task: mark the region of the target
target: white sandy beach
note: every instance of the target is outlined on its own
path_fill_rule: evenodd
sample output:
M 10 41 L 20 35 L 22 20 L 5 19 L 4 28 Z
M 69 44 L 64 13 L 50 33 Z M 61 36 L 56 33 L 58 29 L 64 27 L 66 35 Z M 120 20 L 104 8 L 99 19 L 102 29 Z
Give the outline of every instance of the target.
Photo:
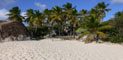
M 100 43 L 96 44 L 97 43 L 84 44 L 83 42 L 77 41 L 65 41 L 61 40 L 63 41 L 58 40 L 57 42 L 57 40 L 53 41 L 49 39 L 44 39 L 46 40 L 34 41 L 20 41 L 8 42 L 0 43 L 0 60 L 123 60 L 123 47 L 122 45 L 114 44 L 98 44 Z

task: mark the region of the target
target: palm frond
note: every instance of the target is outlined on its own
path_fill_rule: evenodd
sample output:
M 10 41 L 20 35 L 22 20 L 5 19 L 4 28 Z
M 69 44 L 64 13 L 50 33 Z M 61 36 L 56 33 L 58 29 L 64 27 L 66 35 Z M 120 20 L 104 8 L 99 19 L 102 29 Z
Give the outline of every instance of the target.
M 99 27 L 98 30 L 102 30 L 111 28 L 113 26 L 109 25 L 104 25 L 106 26 Z
M 88 34 L 89 34 L 89 32 L 85 32 L 81 34 L 80 35 L 78 38 L 79 39 L 84 36 Z
M 89 34 L 84 42 L 87 43 L 93 42 L 91 41 L 94 39 L 94 35 L 93 34 Z
M 87 30 L 88 29 L 84 29 L 80 27 L 80 29 L 79 27 L 76 31 L 77 33 L 80 32 L 86 32 Z
M 99 31 L 96 31 L 96 32 L 100 37 L 105 38 L 108 36 L 104 33 Z

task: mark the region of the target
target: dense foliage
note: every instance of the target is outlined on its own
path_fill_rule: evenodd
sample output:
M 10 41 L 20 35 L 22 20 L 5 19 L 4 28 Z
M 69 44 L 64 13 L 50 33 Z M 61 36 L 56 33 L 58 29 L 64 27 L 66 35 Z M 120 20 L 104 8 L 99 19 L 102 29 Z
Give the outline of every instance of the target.
M 50 9 L 46 9 L 42 12 L 39 10 L 28 9 L 26 12 L 26 16 L 22 16 L 20 15 L 21 11 L 18 7 L 14 7 L 9 11 L 10 13 L 8 14 L 9 18 L 9 20 L 16 21 L 24 22 L 28 24 L 28 26 L 27 26 L 33 38 L 34 37 L 42 37 L 48 35 L 49 35 L 50 38 L 52 35 L 59 36 L 73 36 L 74 38 L 79 35 L 78 39 L 79 38 L 83 38 L 81 37 L 87 36 L 87 39 L 86 37 L 85 42 L 89 43 L 90 42 L 94 41 L 94 40 L 98 41 L 100 39 L 102 40 L 107 39 L 104 41 L 119 42 L 123 42 L 123 12 L 118 12 L 113 19 L 104 22 L 103 19 L 106 15 L 106 13 L 110 11 L 112 9 L 106 8 L 110 5 L 103 2 L 99 2 L 95 7 L 88 11 L 89 10 L 82 9 L 81 11 L 77 11 L 76 6 L 72 6 L 72 4 L 71 3 L 63 4 L 62 7 L 58 6 L 53 7 Z
M 32 38 L 36 38 L 40 37 L 41 38 L 50 32 L 50 30 L 48 28 L 50 27 L 46 26 L 42 26 L 40 27 L 36 28 L 38 27 L 28 27 L 28 29 L 32 35 Z
M 11 13 L 7 14 L 9 16 L 9 20 L 13 21 L 17 21 L 22 22 L 22 21 L 24 18 L 24 17 L 20 15 L 21 10 L 17 7 L 13 7 L 9 12 Z
M 114 15 L 116 16 L 111 20 L 113 21 L 112 24 L 114 31 L 113 37 L 112 35 L 111 38 L 109 40 L 110 42 L 117 43 L 122 43 L 123 41 L 123 12 L 118 12 Z
M 84 33 L 80 34 L 79 38 L 80 38 L 86 35 L 87 37 L 85 41 L 86 43 L 91 42 L 95 40 L 98 41 L 99 38 L 105 38 L 108 36 L 102 31 L 100 30 L 103 30 L 111 28 L 111 26 L 109 25 L 100 25 L 103 23 L 101 21 L 104 17 L 106 12 L 110 11 L 110 9 L 107 9 L 108 4 L 105 4 L 103 1 L 102 3 L 98 3 L 98 5 L 93 8 L 89 11 L 85 10 L 83 10 L 80 12 L 84 14 L 82 14 L 83 17 L 82 18 L 83 22 L 82 20 L 80 27 L 77 32 L 81 32 L 80 31 Z

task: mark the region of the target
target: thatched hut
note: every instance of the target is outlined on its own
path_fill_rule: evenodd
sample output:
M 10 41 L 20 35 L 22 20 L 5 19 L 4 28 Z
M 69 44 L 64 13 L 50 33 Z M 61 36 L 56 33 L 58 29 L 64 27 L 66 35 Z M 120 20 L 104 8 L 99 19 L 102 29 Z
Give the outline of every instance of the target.
M 16 22 L 12 21 L 14 22 L 10 21 L 0 21 L 0 41 L 12 41 L 17 40 L 17 41 L 21 40 L 25 40 L 30 39 L 30 35 L 28 30 L 27 29 L 24 25 L 25 24 L 18 22 Z

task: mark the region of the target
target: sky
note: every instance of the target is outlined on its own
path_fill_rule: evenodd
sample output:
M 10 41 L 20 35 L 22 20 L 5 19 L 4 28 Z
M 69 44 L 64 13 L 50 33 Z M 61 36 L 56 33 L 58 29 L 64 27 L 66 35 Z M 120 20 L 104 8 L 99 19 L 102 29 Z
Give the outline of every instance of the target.
M 72 3 L 73 6 L 76 6 L 77 10 L 79 11 L 83 9 L 85 9 L 89 10 L 99 3 L 99 2 L 103 2 L 111 4 L 106 8 L 108 8 L 113 9 L 108 13 L 107 13 L 105 18 L 104 19 L 105 21 L 111 19 L 109 18 L 113 18 L 114 14 L 119 11 L 123 11 L 123 0 L 0 0 L 0 20 L 8 20 L 8 16 L 5 15 L 8 14 L 10 9 L 16 6 L 18 6 L 21 10 L 21 15 L 25 16 L 23 15 L 25 15 L 25 11 L 28 9 L 31 9 L 38 10 L 42 11 L 47 8 L 50 9 L 55 6 L 57 5 L 62 7 L 62 5 L 68 3 L 66 2 Z

